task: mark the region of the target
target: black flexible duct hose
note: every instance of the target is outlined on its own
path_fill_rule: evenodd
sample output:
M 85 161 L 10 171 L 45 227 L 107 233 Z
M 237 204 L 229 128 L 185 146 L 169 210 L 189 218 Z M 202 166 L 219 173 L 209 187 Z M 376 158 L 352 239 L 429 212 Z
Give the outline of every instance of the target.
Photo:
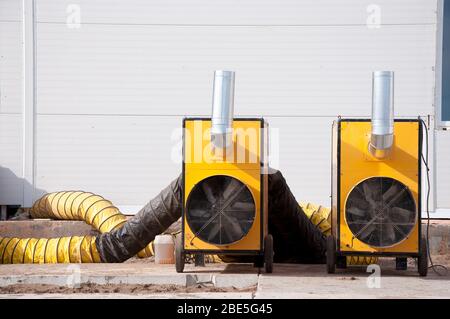
M 181 175 L 158 194 L 155 198 L 151 200 L 135 215 L 131 218 L 120 228 L 108 233 L 105 233 L 97 237 L 96 243 L 102 262 L 122 262 L 132 257 L 154 240 L 155 236 L 163 232 L 173 223 L 181 217 L 182 201 L 182 177 Z
M 325 263 L 326 242 L 326 238 L 319 229 L 310 220 L 299 205 L 280 171 L 276 172 L 268 176 L 269 183 L 269 200 L 268 204 L 269 208 L 269 217 L 268 221 L 269 227 L 269 233 L 271 233 L 274 239 L 274 249 L 275 253 L 274 258 L 274 262 L 311 263 Z
M 304 213 L 289 188 L 280 171 L 269 175 L 269 231 L 274 237 L 275 262 L 282 262 L 324 263 L 325 258 L 326 245 L 324 235 L 309 219 Z M 134 216 L 125 223 L 122 228 L 98 236 L 96 240 L 97 248 L 103 262 L 122 262 L 135 255 L 158 235 L 164 231 L 173 223 L 181 217 L 182 203 L 182 177 L 181 175 L 163 190 Z

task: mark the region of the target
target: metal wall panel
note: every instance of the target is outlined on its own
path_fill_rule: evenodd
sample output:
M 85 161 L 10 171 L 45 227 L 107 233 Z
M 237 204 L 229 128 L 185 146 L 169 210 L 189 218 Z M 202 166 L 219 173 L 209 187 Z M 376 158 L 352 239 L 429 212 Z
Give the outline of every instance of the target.
M 292 118 L 268 117 L 269 129 L 271 140 L 269 147 L 271 159 L 275 158 L 278 163 L 277 168 L 281 170 L 295 196 L 298 201 L 310 202 L 328 206 L 330 205 L 331 183 L 331 131 L 332 123 L 337 118 L 331 117 L 302 117 Z
M 234 0 L 154 0 L 150 1 L 146 0 L 79 0 L 75 2 L 71 0 L 38 0 L 37 13 L 38 21 L 49 22 L 65 22 L 69 4 L 77 4 L 81 10 L 81 16 L 84 23 L 119 24 L 132 24 L 227 25 L 333 25 L 366 24 L 368 6 L 375 3 L 381 10 L 383 24 L 423 24 L 435 22 L 436 0 L 379 0 L 375 1 L 367 0 L 265 0 L 248 0 L 244 1 Z
M 7 22 L 5 21 L 14 22 L 21 22 L 22 20 L 22 1 L 20 0 L 1 0 L 0 3 L 0 21 Z
M 21 115 L 15 114 L 0 114 L 0 205 L 18 205 L 22 204 L 23 196 L 22 161 L 22 119 Z
M 217 69 L 231 69 L 236 71 L 236 112 L 240 115 L 291 116 L 366 116 L 370 115 L 371 91 L 371 72 L 375 69 L 387 69 L 396 71 L 395 109 L 397 115 L 412 116 L 432 113 L 434 85 L 435 25 L 392 25 L 374 31 L 363 26 L 313 27 L 254 27 L 95 25 L 84 25 L 79 29 L 71 29 L 62 24 L 38 24 L 37 71 L 37 111 L 42 114 L 135 114 L 158 115 L 210 114 L 213 71 Z
M 37 169 L 36 184 L 37 190 L 35 196 L 39 197 L 42 193 L 63 190 L 83 190 L 98 193 L 118 205 L 141 205 L 154 196 L 173 179 L 181 173 L 181 163 L 172 162 L 172 150 L 181 145 L 175 138 L 180 132 L 173 131 L 182 127 L 182 117 L 113 116 L 67 116 L 39 115 L 37 119 L 37 138 L 36 149 Z
M 11 113 L 17 114 L 22 112 L 22 61 L 23 57 L 22 52 L 22 22 L 5 22 L 0 19 L 0 113 L 6 114 Z
M 23 198 L 22 157 L 22 97 L 23 93 L 22 78 L 22 6 L 21 8 L 22 1 L 14 0 L 1 0 L 0 3 L 0 205 L 15 205 L 22 204 Z

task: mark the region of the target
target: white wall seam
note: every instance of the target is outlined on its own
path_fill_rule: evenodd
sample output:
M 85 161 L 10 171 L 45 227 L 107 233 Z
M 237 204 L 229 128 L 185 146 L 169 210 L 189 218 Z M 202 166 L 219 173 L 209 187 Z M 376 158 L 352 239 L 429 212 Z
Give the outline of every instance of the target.
M 355 27 L 365 27 L 368 25 L 359 23 L 345 24 L 192 24 L 194 23 L 187 24 L 183 24 L 175 23 L 171 24 L 155 23 L 110 23 L 82 22 L 83 25 L 122 26 L 151 26 L 178 27 L 307 27 Z M 425 26 L 436 25 L 436 23 L 381 23 L 380 26 Z M 66 22 L 62 22 L 40 21 L 39 20 L 35 23 L 43 24 L 66 25 Z
M 23 101 L 24 105 L 23 110 L 23 205 L 30 208 L 34 200 L 35 178 L 35 89 L 36 80 L 35 75 L 35 19 L 35 0 L 23 0 L 23 78 L 24 96 Z

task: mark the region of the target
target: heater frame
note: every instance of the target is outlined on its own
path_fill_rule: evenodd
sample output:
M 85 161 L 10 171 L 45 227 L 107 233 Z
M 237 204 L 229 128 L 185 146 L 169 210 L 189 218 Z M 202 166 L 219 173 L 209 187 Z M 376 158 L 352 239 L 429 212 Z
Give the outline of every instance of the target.
M 186 233 L 185 225 L 186 217 L 186 201 L 188 194 L 186 194 L 186 181 L 185 144 L 186 121 L 211 121 L 211 118 L 203 117 L 184 117 L 182 127 L 183 127 L 182 144 L 182 159 L 182 210 L 181 219 L 182 223 L 181 242 L 182 252 L 186 254 L 212 254 L 235 255 L 241 255 L 260 256 L 264 255 L 265 249 L 265 239 L 268 234 L 268 205 L 267 201 L 268 191 L 268 185 L 267 172 L 268 168 L 267 143 L 268 136 L 266 134 L 268 127 L 268 123 L 262 118 L 235 118 L 232 122 L 247 121 L 260 122 L 259 128 L 261 129 L 259 141 L 260 145 L 259 159 L 260 177 L 259 181 L 260 185 L 260 196 L 259 211 L 255 211 L 255 216 L 259 213 L 259 249 L 186 249 L 185 241 Z M 238 241 L 227 246 L 235 245 Z M 233 177 L 235 176 L 227 175 Z
M 414 252 L 404 252 L 376 251 L 380 248 L 376 247 L 374 251 L 347 251 L 341 250 L 341 203 L 347 199 L 341 197 L 341 147 L 341 124 L 344 122 L 371 122 L 371 119 L 339 118 L 334 124 L 332 131 L 332 159 L 331 163 L 332 179 L 331 183 L 332 187 L 331 193 L 332 221 L 332 236 L 334 237 L 336 248 L 335 252 L 337 257 L 354 256 L 380 256 L 404 258 L 409 257 L 416 258 L 421 257 L 420 253 L 423 249 L 422 234 L 422 198 L 421 183 L 422 171 L 421 162 L 423 138 L 423 129 L 420 118 L 414 119 L 395 119 L 393 123 L 404 122 L 413 122 L 418 123 L 418 147 L 417 162 L 418 168 L 417 185 L 418 189 L 417 202 L 417 229 L 418 227 L 417 245 L 418 249 Z M 391 246 L 394 247 L 402 242 L 402 241 Z M 389 250 L 389 246 L 382 249 Z

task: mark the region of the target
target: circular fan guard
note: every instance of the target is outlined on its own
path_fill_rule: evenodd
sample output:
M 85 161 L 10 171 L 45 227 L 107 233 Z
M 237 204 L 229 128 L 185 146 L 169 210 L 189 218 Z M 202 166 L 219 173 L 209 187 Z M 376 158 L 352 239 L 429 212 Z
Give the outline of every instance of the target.
M 417 213 L 415 201 L 408 187 L 402 183 L 394 179 L 387 177 L 372 177 L 361 182 L 355 187 L 352 190 L 348 196 L 345 208 L 345 215 L 347 223 L 354 236 L 363 242 L 371 246 L 378 247 L 387 247 L 398 243 L 407 237 L 415 226 Z
M 186 206 L 186 217 L 188 224 L 195 236 L 208 243 L 219 245 L 225 245 L 233 243 L 243 238 L 249 231 L 254 222 L 256 209 L 253 197 L 247 186 L 233 177 L 221 175 L 215 175 L 207 178 L 197 183 L 189 194 Z

